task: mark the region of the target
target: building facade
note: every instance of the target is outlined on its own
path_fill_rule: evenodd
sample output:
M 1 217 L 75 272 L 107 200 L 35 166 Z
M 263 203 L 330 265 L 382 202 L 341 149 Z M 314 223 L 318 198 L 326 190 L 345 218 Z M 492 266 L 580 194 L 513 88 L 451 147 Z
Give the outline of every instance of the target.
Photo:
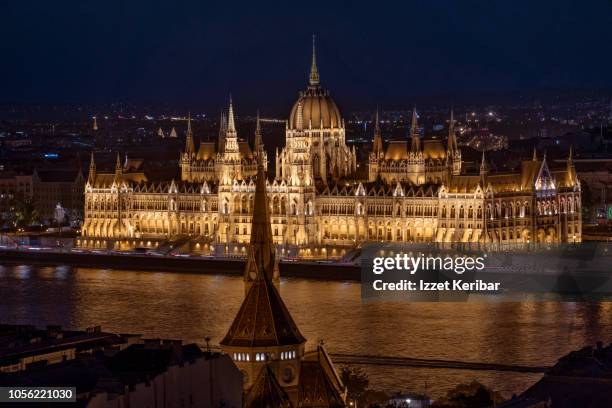
M 276 176 L 266 183 L 269 200 L 273 241 L 284 249 L 297 248 L 303 256 L 330 257 L 332 248 L 357 246 L 368 241 L 421 242 L 493 242 L 505 244 L 544 242 L 581 242 L 580 187 L 570 152 L 566 165 L 560 169 L 549 169 L 546 157 L 525 159 L 518 171 L 506 173 L 490 172 L 484 155 L 478 175 L 462 172 L 462 155 L 455 136 L 452 112 L 447 142 L 421 136 L 418 127 L 418 114 L 414 109 L 410 134 L 403 140 L 384 142 L 377 119 L 367 179 L 358 179 L 355 148 L 346 144 L 344 119 L 329 92 L 321 87 L 313 43 L 312 64 L 307 88 L 293 105 L 286 126 L 285 146 L 276 152 L 275 163 Z M 85 188 L 85 221 L 82 231 L 85 245 L 93 242 L 162 240 L 180 236 L 224 248 L 226 252 L 245 251 L 250 238 L 255 186 L 253 179 L 260 161 L 268 170 L 268 159 L 262 148 L 261 128 L 258 121 L 253 150 L 236 132 L 233 106 L 230 100 L 227 118 L 222 117 L 218 143 L 203 142 L 196 148 L 189 123 L 185 149 L 180 158 L 181 180 L 164 183 L 149 182 L 144 175 L 123 171 L 119 166 L 114 174 L 102 174 L 91 172 Z

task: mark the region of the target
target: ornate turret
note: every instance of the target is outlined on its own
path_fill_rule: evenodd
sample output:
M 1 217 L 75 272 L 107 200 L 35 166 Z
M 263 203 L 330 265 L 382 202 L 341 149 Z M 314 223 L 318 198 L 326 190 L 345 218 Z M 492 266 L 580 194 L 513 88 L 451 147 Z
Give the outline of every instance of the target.
M 454 126 L 454 113 L 452 108 L 451 108 L 449 124 L 448 142 L 447 155 L 447 164 L 451 169 L 452 175 L 459 175 L 461 172 L 461 152 L 458 147 L 456 137 Z
M 117 154 L 116 160 L 115 175 L 115 181 L 117 181 L 121 180 L 122 176 L 122 167 L 120 159 L 120 155 L 118 151 Z
M 374 136 L 373 147 L 372 151 L 376 158 L 381 158 L 384 154 L 384 149 L 383 145 L 381 132 L 379 120 L 379 113 L 378 108 L 376 111 Z
M 227 158 L 235 161 L 239 160 L 239 148 L 235 123 L 232 98 L 230 94 L 228 113 L 227 123 L 227 127 L 225 133 L 225 141 L 224 152 Z
M 258 160 L 263 158 L 264 147 L 261 127 L 260 120 L 259 111 L 257 111 L 256 121 L 256 125 L 254 143 L 253 149 L 254 155 Z
M 195 152 L 195 148 L 194 144 L 192 128 L 191 123 L 191 117 L 189 113 L 188 119 L 186 135 L 186 138 L 185 153 L 189 155 L 190 156 L 194 154 Z
M 421 152 L 420 137 L 418 127 L 418 117 L 416 107 L 413 108 L 411 127 L 410 135 L 411 137 L 411 152 L 416 154 Z
M 88 183 L 92 184 L 95 182 L 96 174 L 96 168 L 93 150 L 91 153 L 88 178 Z
M 489 170 L 485 157 L 485 152 L 483 149 L 482 154 L 482 155 L 480 167 L 480 173 L 481 177 L 483 177 L 487 175 Z
M 448 134 L 448 151 L 453 153 L 458 150 L 454 128 L 454 113 L 452 108 L 451 107 Z
M 576 172 L 575 169 L 573 159 L 573 146 L 570 146 L 567 162 L 567 185 L 570 186 L 574 186 L 579 183 L 578 177 Z

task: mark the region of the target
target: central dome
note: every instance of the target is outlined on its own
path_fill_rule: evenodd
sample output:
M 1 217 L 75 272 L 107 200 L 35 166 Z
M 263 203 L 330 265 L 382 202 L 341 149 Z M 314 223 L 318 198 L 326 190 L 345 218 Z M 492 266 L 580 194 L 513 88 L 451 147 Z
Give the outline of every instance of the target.
M 303 93 L 293 106 L 290 114 L 289 129 L 298 129 L 298 110 L 301 104 L 302 116 L 302 125 L 303 129 L 308 129 L 310 123 L 313 129 L 317 129 L 321 128 L 327 129 L 340 127 L 342 121 L 339 109 L 333 99 L 330 97 L 329 92 L 325 91 L 318 87 L 314 88 L 310 87 L 307 91 Z
M 340 112 L 336 104 L 329 94 L 329 92 L 322 89 L 319 84 L 319 75 L 316 63 L 316 57 L 314 39 L 313 40 L 312 61 L 309 80 L 309 86 L 306 91 L 301 93 L 299 98 L 292 107 L 289 119 L 289 129 L 299 129 L 299 112 L 301 109 L 302 125 L 302 129 L 308 129 L 310 124 L 313 129 L 324 129 L 339 128 L 342 124 Z

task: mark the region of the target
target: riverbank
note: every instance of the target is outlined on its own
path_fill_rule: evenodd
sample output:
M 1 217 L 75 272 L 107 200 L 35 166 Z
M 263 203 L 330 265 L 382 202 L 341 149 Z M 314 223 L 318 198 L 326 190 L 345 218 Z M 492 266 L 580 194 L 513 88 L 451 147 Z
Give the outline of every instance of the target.
M 148 271 L 162 271 L 186 273 L 207 274 L 242 275 L 244 267 L 245 259 L 203 257 L 161 256 L 130 254 L 77 252 L 35 251 L 25 250 L 0 250 L 0 264 L 32 264 L 44 266 L 67 265 L 78 267 Z M 350 264 L 311 262 L 299 262 L 285 261 L 280 264 L 281 273 L 282 277 L 291 277 L 307 279 L 337 281 L 360 281 L 360 269 L 358 265 Z

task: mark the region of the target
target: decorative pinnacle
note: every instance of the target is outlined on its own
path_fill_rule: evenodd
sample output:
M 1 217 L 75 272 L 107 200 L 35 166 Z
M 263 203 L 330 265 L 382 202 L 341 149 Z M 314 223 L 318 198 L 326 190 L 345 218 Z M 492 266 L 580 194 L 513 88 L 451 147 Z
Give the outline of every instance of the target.
M 480 170 L 481 174 L 484 173 L 488 172 L 488 168 L 485 157 L 485 152 L 483 149 L 482 153 L 482 157 L 480 166 Z
M 316 60 L 316 51 L 315 40 L 315 36 L 313 33 L 312 40 L 312 58 L 310 74 L 309 81 L 310 86 L 314 87 L 318 87 L 320 83 L 320 79 L 317 67 Z
M 232 98 L 231 94 L 230 93 L 229 100 L 228 120 L 227 127 L 227 132 L 234 132 L 236 131 L 235 127 L 234 116 Z
M 418 117 L 416 109 L 416 105 L 413 109 L 411 127 L 411 131 L 412 135 L 414 135 L 418 133 Z

